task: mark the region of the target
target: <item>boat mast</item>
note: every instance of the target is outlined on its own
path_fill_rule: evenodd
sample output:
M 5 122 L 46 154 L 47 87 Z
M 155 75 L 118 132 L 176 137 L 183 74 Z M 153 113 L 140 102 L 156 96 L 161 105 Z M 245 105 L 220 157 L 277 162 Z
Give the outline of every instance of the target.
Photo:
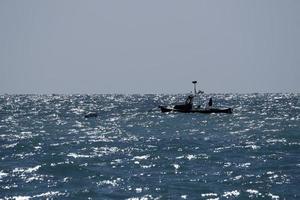
M 194 85 L 194 94 L 196 97 L 197 92 L 196 87 L 197 81 L 192 81 L 192 82 Z

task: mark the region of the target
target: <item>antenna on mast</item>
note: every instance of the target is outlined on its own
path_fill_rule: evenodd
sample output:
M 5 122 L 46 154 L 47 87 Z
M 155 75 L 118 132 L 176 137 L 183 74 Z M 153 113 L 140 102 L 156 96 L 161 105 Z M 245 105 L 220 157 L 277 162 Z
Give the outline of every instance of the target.
M 194 85 L 194 95 L 201 94 L 205 93 L 204 92 L 204 91 L 201 90 L 197 91 L 196 87 L 197 81 L 192 81 L 192 82 Z

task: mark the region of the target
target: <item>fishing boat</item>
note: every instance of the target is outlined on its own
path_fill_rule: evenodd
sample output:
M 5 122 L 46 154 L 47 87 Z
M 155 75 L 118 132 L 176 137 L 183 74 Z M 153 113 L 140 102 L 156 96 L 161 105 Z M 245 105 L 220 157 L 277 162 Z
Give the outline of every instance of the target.
M 196 106 L 196 108 L 193 104 L 193 101 L 196 96 L 205 92 L 201 91 L 198 91 L 197 93 L 196 87 L 197 81 L 193 81 L 192 83 L 194 84 L 194 94 L 189 95 L 186 100 L 184 104 L 179 104 L 172 107 L 166 106 L 159 106 L 159 107 L 163 113 L 170 112 L 192 113 L 202 113 L 206 114 L 215 113 L 226 113 L 230 114 L 234 111 L 233 110 L 232 108 L 220 108 L 212 107 L 212 99 L 210 98 L 208 107 L 204 108 L 199 107 L 201 106 Z

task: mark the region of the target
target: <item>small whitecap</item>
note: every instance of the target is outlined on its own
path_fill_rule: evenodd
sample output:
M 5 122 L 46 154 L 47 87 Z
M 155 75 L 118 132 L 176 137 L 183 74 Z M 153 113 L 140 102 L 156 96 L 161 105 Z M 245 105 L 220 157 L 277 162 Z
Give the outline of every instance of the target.
M 13 197 L 12 198 L 12 199 L 17 200 L 28 200 L 32 197 L 28 196 L 15 196 Z
M 86 155 L 82 155 L 74 153 L 70 153 L 66 156 L 76 158 L 88 158 L 92 156 Z
M 134 190 L 138 193 L 141 193 L 142 192 L 142 188 L 137 188 Z
M 48 192 L 36 195 L 32 196 L 35 198 L 45 197 L 46 198 L 47 196 L 47 199 L 50 197 L 64 195 L 64 193 L 60 193 L 59 191 L 50 191 Z
M 110 185 L 114 187 L 118 186 L 120 181 L 122 180 L 119 178 L 118 179 L 112 180 L 105 180 L 95 183 L 99 186 L 108 185 Z
M 185 157 L 189 160 L 195 159 L 198 158 L 194 155 L 188 155 Z
M 287 142 L 285 138 L 281 138 L 283 139 L 269 139 L 265 142 L 270 143 L 286 143 Z
M 215 197 L 219 196 L 215 193 L 204 193 L 200 195 L 203 197 Z
M 225 164 L 224 162 L 224 167 L 228 167 L 232 165 L 231 164 L 230 162 L 226 162 Z
M 2 145 L 2 147 L 7 148 L 11 148 L 15 147 L 18 143 L 14 143 L 9 145 L 8 144 L 4 145 Z
M 35 180 L 44 180 L 40 178 L 37 176 L 33 176 L 35 177 L 30 177 L 26 179 L 26 183 L 29 183 Z
M 266 129 L 261 132 L 279 132 L 281 130 L 279 129 Z
M 252 163 L 242 163 L 237 166 L 243 168 L 248 168 L 251 164 Z
M 252 189 L 248 189 L 245 191 L 251 194 L 256 194 L 254 195 L 259 194 L 259 191 Z
M 37 165 L 37 166 L 30 168 L 25 169 L 27 168 L 17 168 L 13 169 L 12 173 L 13 172 L 14 173 L 18 173 L 22 172 L 27 173 L 31 173 L 38 170 L 41 166 L 42 165 Z
M 37 171 L 41 166 L 42 165 L 37 165 L 37 166 L 30 168 L 29 168 L 23 171 L 26 173 L 31 173 Z
M 69 110 L 75 114 L 80 115 L 85 112 L 85 110 L 80 108 L 71 108 L 73 109 Z
M 277 195 L 271 194 L 273 193 L 268 193 L 268 196 L 271 197 L 272 200 L 279 200 L 279 196 Z
M 173 164 L 173 168 L 174 166 L 175 170 L 177 170 L 181 167 L 180 166 L 179 164 Z
M 280 177 L 276 174 L 274 174 L 274 175 L 269 177 L 270 180 L 279 178 Z
M 157 166 L 154 164 L 152 165 L 142 165 L 141 167 L 145 169 L 149 169 L 149 168 Z
M 119 117 L 113 117 L 109 119 L 110 122 L 114 122 L 119 120 L 121 118 Z
M 146 155 L 140 156 L 136 156 L 132 159 L 135 160 L 145 160 L 149 158 L 151 156 L 148 154 Z
M 253 144 L 252 145 L 248 145 L 244 147 L 247 148 L 249 148 L 253 150 L 261 149 L 259 148 L 261 147 Z
M 187 199 L 187 195 L 181 195 L 182 200 L 183 199 Z
M 35 146 L 34 148 L 37 150 L 43 148 L 40 146 Z
M 238 175 L 240 176 L 236 176 L 232 179 L 234 180 L 238 180 L 242 178 L 242 175 Z
M 232 197 L 236 197 L 240 195 L 240 192 L 236 190 L 232 190 L 234 191 L 224 192 L 224 194 L 222 196 L 226 198 Z
M 70 177 L 65 177 L 62 182 L 67 183 L 65 182 L 69 182 L 69 180 L 73 179 Z
M 4 173 L 3 171 L 0 171 L 0 179 L 2 179 L 4 177 L 8 176 L 8 173 Z
M 11 171 L 14 173 L 24 172 L 24 169 L 22 168 L 15 168 Z

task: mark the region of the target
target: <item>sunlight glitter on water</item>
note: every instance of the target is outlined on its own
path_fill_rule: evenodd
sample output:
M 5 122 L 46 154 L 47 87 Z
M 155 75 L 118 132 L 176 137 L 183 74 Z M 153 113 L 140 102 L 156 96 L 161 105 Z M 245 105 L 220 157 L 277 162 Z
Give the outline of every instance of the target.
M 206 115 L 177 113 L 161 114 L 156 106 L 172 104 L 185 97 L 181 95 L 35 95 L 2 95 L 0 99 L 0 141 L 0 190 L 1 198 L 8 199 L 68 198 L 75 199 L 79 196 L 83 198 L 130 199 L 196 199 L 200 197 L 204 199 L 245 199 L 249 198 L 284 199 L 299 199 L 299 165 L 300 146 L 299 129 L 300 119 L 298 94 L 254 94 L 244 95 L 230 94 L 226 95 L 218 94 L 214 96 L 216 105 L 233 107 L 235 112 L 231 115 L 216 114 Z M 84 118 L 84 114 L 97 111 L 98 117 L 89 119 Z M 199 101 L 205 102 L 208 97 L 204 95 Z

